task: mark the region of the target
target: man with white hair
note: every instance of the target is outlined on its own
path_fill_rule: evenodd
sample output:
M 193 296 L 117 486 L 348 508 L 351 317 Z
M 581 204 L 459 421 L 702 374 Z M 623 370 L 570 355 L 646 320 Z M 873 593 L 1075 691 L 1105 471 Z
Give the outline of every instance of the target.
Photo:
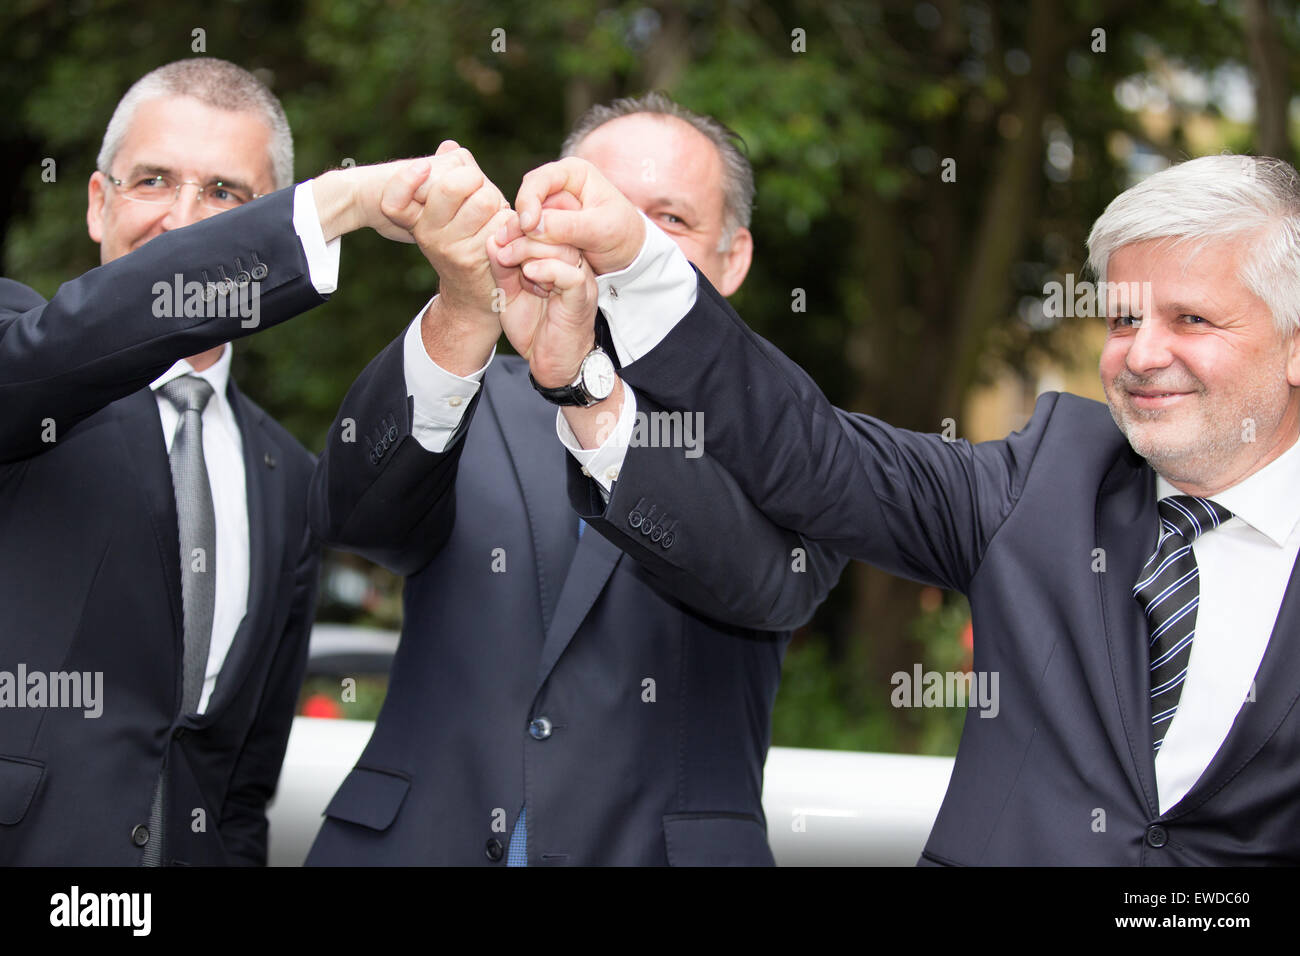
M 100 248 L 102 266 L 60 287 L 49 302 L 17 281 L 0 280 L 0 712 L 0 864 L 260 864 L 266 861 L 266 803 L 275 789 L 305 661 L 317 583 L 317 549 L 308 529 L 304 503 L 314 457 L 237 389 L 230 377 L 231 340 L 279 323 L 324 301 L 336 284 L 340 235 L 364 226 L 409 241 L 381 212 L 383 189 L 398 171 L 433 178 L 470 162 L 462 150 L 413 163 L 333 171 L 293 188 L 291 135 L 279 102 L 259 80 L 233 63 L 201 58 L 171 63 L 141 78 L 121 100 L 111 120 L 88 188 L 87 229 Z
M 596 274 L 616 274 L 635 259 L 655 282 L 624 281 L 604 312 L 614 334 L 633 334 L 654 346 L 620 371 L 633 404 L 644 397 L 664 407 L 702 412 L 710 427 L 707 454 L 729 472 L 757 507 L 777 524 L 902 576 L 966 593 L 973 609 L 975 671 L 1000 676 L 997 714 L 970 708 L 948 791 L 923 855 L 926 864 L 1231 864 L 1300 862 L 1300 732 L 1295 674 L 1300 671 L 1300 448 L 1300 179 L 1288 163 L 1266 158 L 1215 155 L 1171 167 L 1116 197 L 1089 235 L 1091 265 L 1108 288 L 1140 290 L 1138 297 L 1106 296 L 1108 338 L 1099 364 L 1109 407 L 1067 394 L 1045 393 L 1023 431 L 981 445 L 908 431 L 832 407 L 804 372 L 743 324 L 718 294 L 589 167 L 567 159 L 530 173 L 519 192 L 513 241 L 569 243 L 583 249 Z M 707 586 L 736 576 L 764 556 L 716 545 L 737 533 L 722 520 L 665 555 L 644 541 L 613 501 L 604 513 L 584 516 L 632 556 Z M 645 497 L 668 509 L 689 492 L 629 460 L 620 470 L 616 499 Z M 580 361 L 583 344 L 532 354 L 533 375 L 548 386 Z M 590 448 L 602 440 L 578 410 L 572 425 Z M 667 290 L 686 298 L 675 314 L 653 306 Z M 582 339 L 547 329 L 546 341 L 562 345 Z M 601 449 L 617 461 L 617 429 Z

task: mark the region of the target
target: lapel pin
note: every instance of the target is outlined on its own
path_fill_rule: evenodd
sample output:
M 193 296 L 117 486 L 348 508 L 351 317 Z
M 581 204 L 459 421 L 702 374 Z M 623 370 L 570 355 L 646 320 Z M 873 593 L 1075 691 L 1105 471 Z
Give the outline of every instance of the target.
M 275 458 L 269 453 L 264 453 L 264 463 L 269 468 L 275 468 L 277 463 Z

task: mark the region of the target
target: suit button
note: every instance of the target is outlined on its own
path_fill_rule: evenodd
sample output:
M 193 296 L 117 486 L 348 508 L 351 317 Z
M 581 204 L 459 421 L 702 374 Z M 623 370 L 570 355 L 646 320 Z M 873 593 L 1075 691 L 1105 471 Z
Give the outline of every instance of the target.
M 652 542 L 659 543 L 663 535 L 662 527 L 656 526 L 649 536 Z
M 387 431 L 386 437 L 389 442 L 392 442 L 396 440 L 399 435 L 395 426 L 390 426 Z
M 534 718 L 529 724 L 528 731 L 533 738 L 540 741 L 551 737 L 553 727 L 552 722 L 545 716 Z
M 1167 831 L 1163 826 L 1156 824 L 1148 828 L 1146 835 L 1146 840 L 1149 846 L 1156 848 L 1160 848 L 1166 845 L 1168 841 L 1168 836 Z
M 672 547 L 675 540 L 675 536 L 671 531 L 665 534 L 660 542 L 661 547 L 666 550 Z
M 250 270 L 251 277 L 255 280 L 259 281 L 263 279 L 268 275 L 269 271 L 268 267 L 264 264 L 259 262 Z
M 504 847 L 502 841 L 497 838 L 491 838 L 486 842 L 485 851 L 486 855 L 491 862 L 498 862 L 504 857 Z
M 149 842 L 150 836 L 149 830 L 145 825 L 141 824 L 134 827 L 131 833 L 131 840 L 134 845 L 138 847 L 143 847 Z
M 643 535 L 649 536 L 657 527 L 653 522 L 646 520 L 640 525 L 640 530 Z
M 629 525 L 634 529 L 639 528 L 642 524 L 644 520 L 642 514 L 638 511 L 635 510 L 630 512 L 627 520 Z

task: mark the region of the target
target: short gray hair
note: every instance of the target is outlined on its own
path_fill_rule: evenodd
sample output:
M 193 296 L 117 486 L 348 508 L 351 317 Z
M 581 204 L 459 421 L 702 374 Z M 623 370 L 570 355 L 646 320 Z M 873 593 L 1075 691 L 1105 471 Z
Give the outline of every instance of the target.
M 582 140 L 599 127 L 615 119 L 636 114 L 647 114 L 674 117 L 687 123 L 707 138 L 718 150 L 723 169 L 723 233 L 718 252 L 726 252 L 737 229 L 750 226 L 755 191 L 754 176 L 743 138 L 713 117 L 697 113 L 677 103 L 662 91 L 652 91 L 641 96 L 620 98 L 608 104 L 597 104 L 588 109 L 577 121 L 561 147 L 561 156 L 566 157 L 574 154 Z
M 1244 285 L 1269 307 L 1279 334 L 1300 332 L 1300 177 L 1289 163 L 1275 158 L 1227 154 L 1196 158 L 1158 172 L 1117 196 L 1096 221 L 1088 237 L 1089 267 L 1104 282 L 1109 258 L 1123 246 L 1157 238 L 1192 243 L 1192 255 L 1213 239 L 1251 238 L 1251 244 L 1240 265 L 1240 277 Z
M 281 189 L 293 184 L 293 142 L 288 122 L 279 100 L 262 81 L 248 71 L 230 62 L 214 58 L 201 57 L 177 61 L 157 68 L 135 82 L 118 103 L 107 127 L 97 161 L 99 170 L 108 171 L 125 138 L 136 111 L 143 102 L 167 96 L 190 96 L 211 107 L 228 111 L 257 113 L 271 131 L 269 157 L 275 190 Z

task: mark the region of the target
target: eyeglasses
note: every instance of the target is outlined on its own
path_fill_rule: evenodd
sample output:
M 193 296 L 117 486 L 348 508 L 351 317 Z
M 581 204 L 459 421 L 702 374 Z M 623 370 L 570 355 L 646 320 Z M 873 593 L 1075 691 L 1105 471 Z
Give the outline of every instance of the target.
M 123 198 L 135 202 L 156 205 L 172 205 L 179 197 L 181 188 L 186 185 L 194 185 L 198 187 L 197 199 L 203 208 L 213 211 L 223 211 L 238 207 L 264 194 L 250 193 L 242 187 L 232 187 L 218 181 L 204 185 L 196 181 L 176 181 L 170 176 L 158 174 L 142 177 L 129 185 L 104 171 L 105 176 L 118 190 Z

